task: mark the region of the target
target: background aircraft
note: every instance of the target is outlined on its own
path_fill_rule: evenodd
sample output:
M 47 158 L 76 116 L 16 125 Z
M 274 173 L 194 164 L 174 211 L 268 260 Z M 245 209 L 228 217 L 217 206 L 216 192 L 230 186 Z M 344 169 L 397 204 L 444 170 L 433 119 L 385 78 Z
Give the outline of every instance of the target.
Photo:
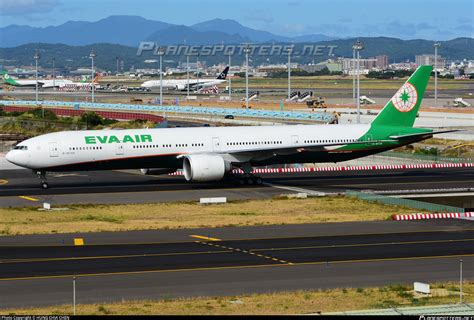
M 215 79 L 189 79 L 189 83 L 187 79 L 162 80 L 162 84 L 163 88 L 172 90 L 185 91 L 188 89 L 188 82 L 190 91 L 197 91 L 204 88 L 209 87 L 216 86 L 226 81 L 227 74 L 230 67 L 226 67 Z M 160 88 L 160 80 L 150 80 L 144 82 L 140 87 L 151 88 Z

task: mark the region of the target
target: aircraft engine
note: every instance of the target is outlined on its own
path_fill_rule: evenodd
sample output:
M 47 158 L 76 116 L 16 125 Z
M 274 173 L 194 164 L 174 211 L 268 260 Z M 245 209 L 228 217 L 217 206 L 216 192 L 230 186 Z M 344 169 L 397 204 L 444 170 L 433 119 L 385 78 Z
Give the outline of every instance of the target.
M 227 172 L 231 171 L 231 165 L 227 162 L 219 155 L 196 154 L 194 155 L 187 155 L 184 157 L 183 168 L 185 179 L 188 181 L 197 181 L 201 182 L 216 181 L 221 180 Z

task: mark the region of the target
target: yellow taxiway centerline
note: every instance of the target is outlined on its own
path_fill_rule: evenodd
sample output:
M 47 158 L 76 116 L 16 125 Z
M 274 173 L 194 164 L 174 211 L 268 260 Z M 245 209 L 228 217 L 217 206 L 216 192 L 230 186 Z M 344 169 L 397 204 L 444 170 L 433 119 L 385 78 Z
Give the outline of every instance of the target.
M 203 240 L 212 241 L 222 241 L 220 240 L 222 239 L 209 237 L 197 235 L 190 235 L 190 237 L 191 237 Z
M 39 201 L 39 199 L 27 196 L 19 196 L 19 198 L 20 198 L 31 201 L 35 202 Z

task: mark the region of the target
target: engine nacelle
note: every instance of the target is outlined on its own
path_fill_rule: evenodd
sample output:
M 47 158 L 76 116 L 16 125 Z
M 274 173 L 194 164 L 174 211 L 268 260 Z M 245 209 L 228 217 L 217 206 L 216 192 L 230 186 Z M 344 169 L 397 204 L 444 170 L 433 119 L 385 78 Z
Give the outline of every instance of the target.
M 172 173 L 176 171 L 176 169 L 172 168 L 142 168 L 144 169 L 140 169 L 141 173 L 145 175 L 160 175 Z
M 179 84 L 175 86 L 175 90 L 181 91 L 185 89 L 186 87 L 186 86 L 182 84 Z
M 188 181 L 197 181 L 201 182 L 216 181 L 220 180 L 224 177 L 225 173 L 230 171 L 231 167 L 230 163 L 226 162 L 220 155 L 198 154 L 194 155 L 185 155 L 183 162 L 183 168 L 185 179 Z

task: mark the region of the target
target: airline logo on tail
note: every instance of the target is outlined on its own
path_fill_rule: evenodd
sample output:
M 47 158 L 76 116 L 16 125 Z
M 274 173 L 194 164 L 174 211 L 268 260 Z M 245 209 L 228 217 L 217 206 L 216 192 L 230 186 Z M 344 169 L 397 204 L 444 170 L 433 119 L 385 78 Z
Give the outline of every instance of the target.
M 218 75 L 216 79 L 221 80 L 225 80 L 227 76 L 227 74 L 229 70 L 229 66 L 228 66 L 222 71 L 224 72 L 222 72 Z
M 13 85 L 17 84 L 15 80 L 10 77 L 6 71 L 2 71 L 2 77 L 5 83 L 12 85 Z
M 408 112 L 412 110 L 415 106 L 417 102 L 418 98 L 418 94 L 416 88 L 410 83 L 406 82 L 396 93 L 392 98 L 391 101 L 396 109 L 401 112 Z

